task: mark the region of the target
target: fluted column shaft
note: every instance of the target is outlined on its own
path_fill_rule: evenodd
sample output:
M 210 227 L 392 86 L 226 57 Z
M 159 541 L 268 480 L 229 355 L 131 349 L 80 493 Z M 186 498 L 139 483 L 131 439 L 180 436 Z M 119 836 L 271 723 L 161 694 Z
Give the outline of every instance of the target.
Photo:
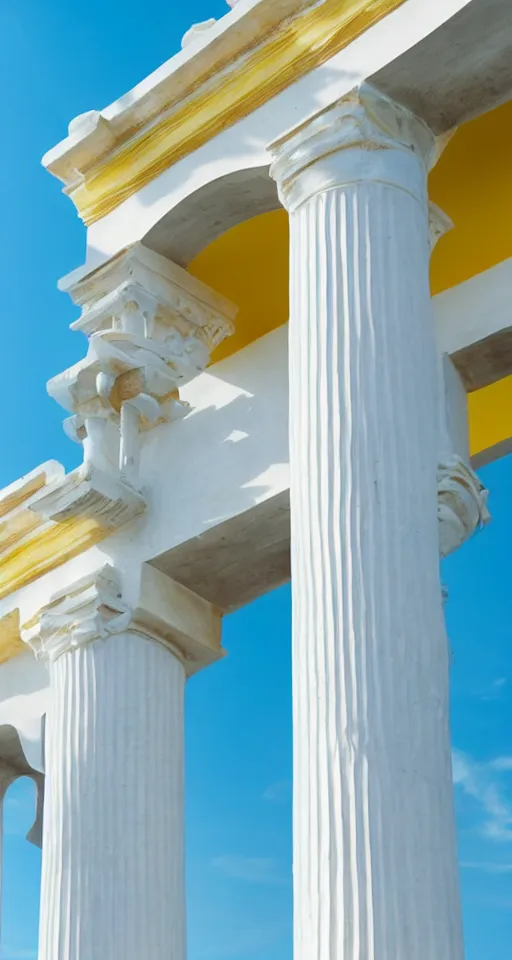
M 122 572 L 108 565 L 62 587 L 22 627 L 23 638 L 50 670 L 51 693 L 45 740 L 46 782 L 44 818 L 39 960 L 185 960 L 184 789 L 184 679 L 221 657 L 221 611 L 146 563 L 123 580 Z
M 439 576 L 436 475 L 438 458 L 437 365 L 428 278 L 429 251 L 426 167 L 433 145 L 428 131 L 411 116 L 366 88 L 275 148 L 274 174 L 290 216 L 291 245 L 290 318 L 290 426 L 293 634 L 294 823 L 295 960 L 460 960 L 463 956 L 455 846 L 448 713 L 448 661 Z
M 185 960 L 184 838 L 184 668 L 180 661 L 159 643 L 133 631 L 114 635 L 67 651 L 50 664 L 52 697 L 46 730 L 46 799 L 44 823 L 39 959 L 48 960 Z

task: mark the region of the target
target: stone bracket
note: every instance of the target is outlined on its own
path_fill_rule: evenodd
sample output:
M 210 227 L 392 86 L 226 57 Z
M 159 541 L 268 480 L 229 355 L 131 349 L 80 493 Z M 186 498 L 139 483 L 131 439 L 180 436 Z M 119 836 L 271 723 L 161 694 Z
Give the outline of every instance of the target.
M 80 518 L 97 521 L 101 526 L 114 530 L 140 515 L 145 509 L 144 499 L 126 484 L 86 463 L 68 475 L 55 487 L 42 495 L 28 508 L 43 519 L 60 523 L 73 519 Z
M 446 557 L 457 549 L 477 531 L 489 522 L 490 516 L 487 506 L 488 492 L 472 469 L 459 457 L 455 456 L 449 460 L 440 463 L 438 470 L 438 514 L 441 557 Z
M 203 371 L 209 362 L 212 350 L 233 331 L 234 306 L 181 268 L 140 245 L 136 245 L 78 281 L 73 281 L 67 288 L 73 298 L 82 308 L 82 316 L 71 325 L 88 337 L 88 351 L 84 359 L 48 382 L 48 393 L 72 415 L 63 423 L 67 436 L 84 445 L 84 460 L 89 470 L 94 467 L 111 474 L 136 489 L 140 488 L 139 473 L 141 432 L 184 416 L 189 408 L 179 398 L 179 388 Z

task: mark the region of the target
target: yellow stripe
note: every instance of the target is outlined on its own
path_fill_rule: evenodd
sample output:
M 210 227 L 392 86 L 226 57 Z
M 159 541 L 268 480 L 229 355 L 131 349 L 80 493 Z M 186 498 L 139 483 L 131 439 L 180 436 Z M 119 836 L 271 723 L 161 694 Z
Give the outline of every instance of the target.
M 461 126 L 430 175 L 429 182 L 430 197 L 453 221 L 454 227 L 435 248 L 432 259 L 432 295 L 461 283 L 512 256 L 512 178 L 510 174 L 512 163 L 512 100 L 505 104 Z
M 0 599 L 11 594 L 100 542 L 112 533 L 112 529 L 99 525 L 96 521 L 80 519 L 82 520 L 69 520 L 57 524 L 22 544 L 18 549 L 13 551 L 0 565 Z
M 19 610 L 16 609 L 0 619 L 0 664 L 2 664 L 26 651 L 27 649 L 20 636 Z
M 474 456 L 501 444 L 508 440 L 512 437 L 512 375 L 468 395 L 468 403 L 471 455 Z
M 348 45 L 375 23 L 400 6 L 405 0 L 327 0 L 291 21 L 287 21 L 260 46 L 214 77 L 166 117 L 119 148 L 113 155 L 87 172 L 82 182 L 68 191 L 85 224 L 90 224 L 103 217 L 179 160 L 258 108 L 308 72 L 319 66 Z

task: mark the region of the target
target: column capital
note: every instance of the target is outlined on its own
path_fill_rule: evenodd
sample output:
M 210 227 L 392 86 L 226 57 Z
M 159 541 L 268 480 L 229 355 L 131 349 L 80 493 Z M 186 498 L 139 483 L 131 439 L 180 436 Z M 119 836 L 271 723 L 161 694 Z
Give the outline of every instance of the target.
M 21 629 L 21 636 L 43 663 L 50 664 L 63 655 L 86 645 L 123 633 L 136 633 L 165 646 L 183 663 L 186 674 L 191 675 L 223 656 L 221 641 L 221 614 L 214 606 L 148 564 L 143 564 L 136 590 L 127 595 L 123 591 L 120 574 L 113 566 L 106 565 L 55 594 Z
M 489 522 L 490 516 L 487 506 L 488 492 L 472 469 L 458 456 L 454 456 L 440 463 L 438 469 L 438 514 L 441 557 L 446 557 L 457 549 L 477 531 Z
M 355 89 L 302 126 L 271 145 L 270 150 L 273 160 L 271 175 L 277 182 L 281 201 L 291 212 L 311 195 L 333 187 L 360 180 L 383 178 L 395 183 L 395 175 L 390 167 L 388 154 L 392 151 L 419 158 L 426 173 L 434 163 L 439 153 L 438 143 L 427 125 L 406 108 L 366 83 Z M 405 167 L 397 172 L 400 185 L 414 193 L 418 190 L 414 175 Z M 333 158 L 344 154 L 344 163 L 333 165 Z M 314 166 L 314 176 L 300 177 Z M 354 163 L 354 151 L 359 151 Z
M 84 444 L 84 462 L 138 489 L 138 459 L 141 433 L 157 425 L 180 417 L 188 412 L 188 406 L 179 399 L 179 388 L 203 371 L 209 362 L 212 350 L 232 331 L 236 309 L 231 303 L 169 260 L 137 244 L 77 281 L 61 284 L 82 309 L 81 317 L 71 325 L 72 329 L 84 333 L 88 339 L 88 350 L 85 359 L 48 381 L 48 393 L 73 415 L 64 422 L 65 433 L 73 440 Z

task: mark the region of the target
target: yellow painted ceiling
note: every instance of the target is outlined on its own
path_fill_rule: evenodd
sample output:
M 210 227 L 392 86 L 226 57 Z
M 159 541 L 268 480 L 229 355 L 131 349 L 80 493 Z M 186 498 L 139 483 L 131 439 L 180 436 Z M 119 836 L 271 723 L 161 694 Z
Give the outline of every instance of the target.
M 216 350 L 214 359 L 217 360 L 236 352 L 288 320 L 288 277 L 289 273 L 288 256 L 288 218 L 284 209 L 253 218 L 229 230 L 210 245 L 193 260 L 188 269 L 194 275 L 220 293 L 227 291 L 226 296 L 240 308 L 235 321 L 236 332 Z
M 430 177 L 430 196 L 454 221 L 454 229 L 439 242 L 432 257 L 431 284 L 433 295 L 458 284 L 512 256 L 512 101 L 465 125 L 457 131 Z M 288 220 L 284 209 L 246 221 L 225 233 L 197 256 L 189 266 L 190 272 L 239 305 L 235 335 L 217 349 L 214 360 L 218 360 L 237 351 L 288 320 Z M 470 427 L 472 454 L 512 437 L 512 377 L 470 395 Z
M 448 145 L 445 152 L 429 177 L 430 196 L 453 220 L 454 230 L 445 236 L 434 252 L 432 260 L 432 294 L 456 285 L 512 256 L 512 100 L 504 105 L 461 127 Z

